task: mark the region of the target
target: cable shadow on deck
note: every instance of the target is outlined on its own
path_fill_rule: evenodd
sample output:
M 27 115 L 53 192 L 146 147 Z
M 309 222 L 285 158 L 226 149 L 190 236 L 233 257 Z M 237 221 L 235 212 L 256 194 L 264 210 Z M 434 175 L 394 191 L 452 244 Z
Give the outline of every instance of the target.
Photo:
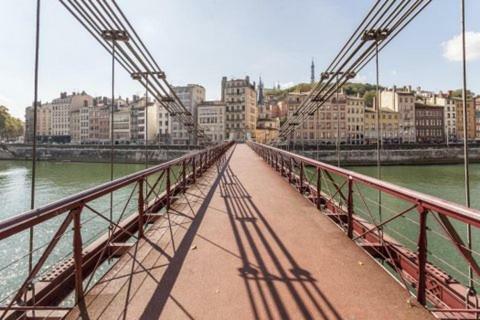
M 233 152 L 232 150 L 215 163 L 212 169 L 202 175 L 206 180 L 211 182 L 202 187 L 195 185 L 190 186 L 190 191 L 198 191 L 202 195 L 192 200 L 180 195 L 175 205 L 185 206 L 185 210 L 173 208 L 168 212 L 169 216 L 167 224 L 167 212 L 165 216 L 164 223 L 152 225 L 145 234 L 145 238 L 135 243 L 131 251 L 127 252 L 129 258 L 119 262 L 116 269 L 107 278 L 101 279 L 98 283 L 97 291 L 87 297 L 87 305 L 95 310 L 89 315 L 85 312 L 81 314 L 77 311 L 72 313 L 69 319 L 97 319 L 105 317 L 120 319 L 132 319 L 130 305 L 134 299 L 138 299 L 144 286 L 149 286 L 148 282 L 155 282 L 155 288 L 152 293 L 141 316 L 134 316 L 140 319 L 159 319 L 167 302 L 170 298 L 184 313 L 187 318 L 193 318 L 186 309 L 172 296 L 171 292 L 202 221 L 228 162 Z M 193 213 L 191 205 L 197 202 L 201 203 Z M 181 229 L 185 230 L 184 236 L 179 237 L 175 234 Z M 112 287 L 116 288 L 114 295 L 108 293 Z M 180 241 L 174 246 L 174 240 Z M 160 246 L 163 237 L 165 241 Z
M 204 197 L 201 205 L 195 214 L 191 224 L 187 229 L 187 231 L 180 243 L 161 278 L 157 283 L 157 288 L 150 298 L 140 318 L 145 320 L 150 319 L 155 319 L 160 318 L 162 312 L 169 298 L 172 298 L 175 304 L 177 304 L 188 318 L 193 318 L 183 306 L 171 296 L 171 292 L 180 273 L 182 266 L 194 240 L 208 208 L 212 198 L 224 174 L 226 168 L 235 148 L 233 148 L 228 154 L 223 156 L 216 164 L 216 178 L 208 192 Z
M 240 276 L 244 279 L 244 283 L 254 318 L 287 319 L 298 317 L 298 313 L 292 314 L 293 309 L 298 310 L 304 319 L 343 319 L 332 304 L 320 289 L 309 271 L 302 268 L 295 259 L 259 209 L 242 183 L 229 165 L 221 179 L 220 190 L 226 206 L 231 226 L 243 264 L 238 270 Z

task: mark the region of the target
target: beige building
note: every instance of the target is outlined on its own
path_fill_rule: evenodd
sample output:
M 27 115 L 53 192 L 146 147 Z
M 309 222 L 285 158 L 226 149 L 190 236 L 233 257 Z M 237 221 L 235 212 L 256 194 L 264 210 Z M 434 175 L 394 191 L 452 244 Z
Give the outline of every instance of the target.
M 308 97 L 308 92 L 303 93 L 291 92 L 286 95 L 285 100 L 287 112 L 287 119 L 293 117 L 303 101 Z M 290 141 L 296 141 L 300 140 L 303 135 L 303 131 L 302 127 L 297 126 L 295 131 L 293 131 L 287 139 Z
M 346 107 L 347 129 L 347 144 L 364 144 L 364 116 L 365 106 L 364 99 L 358 96 L 346 96 Z
M 476 137 L 476 122 L 475 103 L 475 99 L 469 98 L 467 101 L 467 140 L 474 140 Z M 456 116 L 457 138 L 458 140 L 463 141 L 464 139 L 463 110 L 463 102 L 462 98 L 452 98 L 455 104 L 456 108 Z
M 256 123 L 258 110 L 257 109 L 257 103 L 256 90 L 254 84 L 250 83 L 248 75 L 245 79 L 237 79 L 227 80 L 227 77 L 223 77 L 221 86 L 222 94 L 222 101 L 224 101 L 226 105 L 226 139 L 243 141 L 255 136 Z
M 197 111 L 197 106 L 205 100 L 205 88 L 197 84 L 189 84 L 186 86 L 180 86 L 174 87 L 174 91 L 179 98 L 182 103 L 185 107 L 192 115 L 194 119 L 196 119 Z M 170 128 L 171 140 L 173 144 L 183 144 L 181 145 L 194 144 L 195 137 L 192 130 L 195 130 L 195 128 L 187 128 L 181 123 L 177 120 L 172 118 L 170 122 Z
M 166 143 L 170 143 L 170 136 L 169 127 L 170 129 L 169 120 L 170 118 L 167 110 L 157 102 L 154 103 L 157 105 L 156 109 L 158 113 L 157 115 L 158 123 L 158 132 L 157 137 L 159 142 Z
M 123 101 L 116 100 L 114 109 L 113 118 L 113 138 L 115 143 L 121 144 L 125 144 L 130 142 L 131 136 L 131 114 L 129 106 Z
M 226 104 L 222 101 L 206 101 L 198 105 L 197 112 L 198 128 L 203 130 L 209 141 L 215 143 L 222 143 L 225 139 L 226 110 Z
M 382 110 L 387 109 L 398 112 L 399 122 L 399 138 L 401 142 L 412 143 L 416 143 L 415 120 L 415 96 L 410 88 L 399 90 L 397 90 L 395 86 L 392 90 L 381 91 L 380 105 Z
M 50 137 L 52 134 L 51 119 L 52 121 L 52 105 L 51 103 L 48 103 L 41 105 L 39 109 L 38 108 L 37 123 L 37 131 L 39 136 L 46 137 Z
M 145 137 L 149 144 L 156 142 L 159 127 L 158 116 L 158 104 L 154 103 L 150 98 L 148 103 L 147 112 L 145 111 L 146 105 L 146 97 L 140 98 L 138 96 L 134 95 L 131 101 L 127 101 L 127 103 L 131 113 L 130 119 L 131 123 L 131 143 L 145 144 Z
M 394 142 L 398 141 L 399 137 L 399 129 L 400 131 L 399 123 L 400 113 L 393 110 L 389 108 L 382 108 L 380 114 L 380 118 L 381 134 L 383 143 L 387 143 Z M 371 108 L 366 108 L 364 114 L 364 144 L 370 144 L 377 143 L 378 138 L 377 125 L 377 113 L 375 109 Z
M 61 93 L 59 98 L 52 100 L 52 118 L 51 122 L 52 130 L 52 136 L 54 136 L 56 140 L 67 143 L 72 141 L 72 142 L 76 143 L 80 141 L 80 116 L 79 111 L 82 106 L 87 106 L 92 104 L 93 98 L 84 92 L 78 93 L 73 92 L 71 95 L 67 95 L 67 92 Z
M 347 114 L 346 110 L 347 98 L 343 93 L 338 93 L 338 102 L 335 94 L 303 122 L 297 126 L 294 135 L 294 140 L 312 144 L 316 143 L 327 144 L 336 144 L 338 135 L 340 143 L 347 143 L 348 139 L 347 134 Z M 296 99 L 293 100 L 293 104 L 289 102 L 289 117 L 294 117 L 301 104 L 300 102 L 306 97 L 307 93 L 303 93 L 301 94 L 297 94 Z

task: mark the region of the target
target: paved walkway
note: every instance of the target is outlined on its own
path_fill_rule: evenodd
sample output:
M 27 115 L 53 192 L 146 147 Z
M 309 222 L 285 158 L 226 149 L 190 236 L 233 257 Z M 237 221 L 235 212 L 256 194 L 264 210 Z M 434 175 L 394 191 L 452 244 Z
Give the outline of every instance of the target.
M 140 241 L 86 296 L 90 319 L 347 319 L 428 319 L 433 318 L 424 309 L 407 304 L 408 295 L 397 282 L 350 240 L 327 218 L 318 213 L 314 206 L 297 192 L 246 145 L 237 145 L 225 165 L 210 169 L 195 187 L 189 188 L 187 196 L 179 198 L 170 214 L 171 229 L 167 219 L 157 221 L 147 234 L 147 240 Z M 79 316 L 75 309 L 68 318 L 73 319 Z

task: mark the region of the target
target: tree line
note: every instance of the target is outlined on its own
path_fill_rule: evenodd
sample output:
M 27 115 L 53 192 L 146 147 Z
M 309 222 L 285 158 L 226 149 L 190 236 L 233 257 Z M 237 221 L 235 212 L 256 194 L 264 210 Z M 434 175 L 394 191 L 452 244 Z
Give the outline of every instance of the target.
M 13 139 L 17 138 L 23 134 L 23 122 L 19 119 L 12 116 L 9 111 L 7 107 L 0 105 L 0 140 Z

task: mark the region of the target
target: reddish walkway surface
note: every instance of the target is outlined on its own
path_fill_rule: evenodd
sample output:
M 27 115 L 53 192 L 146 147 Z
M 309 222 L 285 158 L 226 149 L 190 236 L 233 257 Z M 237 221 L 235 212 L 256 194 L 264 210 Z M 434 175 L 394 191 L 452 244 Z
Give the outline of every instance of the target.
M 159 220 L 147 234 L 147 239 L 139 242 L 86 296 L 90 319 L 302 319 L 431 319 L 431 315 L 422 308 L 409 305 L 407 292 L 327 218 L 321 215 L 314 206 L 291 187 L 246 145 L 237 145 L 225 164 L 212 169 L 188 192 L 187 197 L 181 196 L 170 213 L 170 219 Z M 72 319 L 79 316 L 75 309 L 68 317 Z

